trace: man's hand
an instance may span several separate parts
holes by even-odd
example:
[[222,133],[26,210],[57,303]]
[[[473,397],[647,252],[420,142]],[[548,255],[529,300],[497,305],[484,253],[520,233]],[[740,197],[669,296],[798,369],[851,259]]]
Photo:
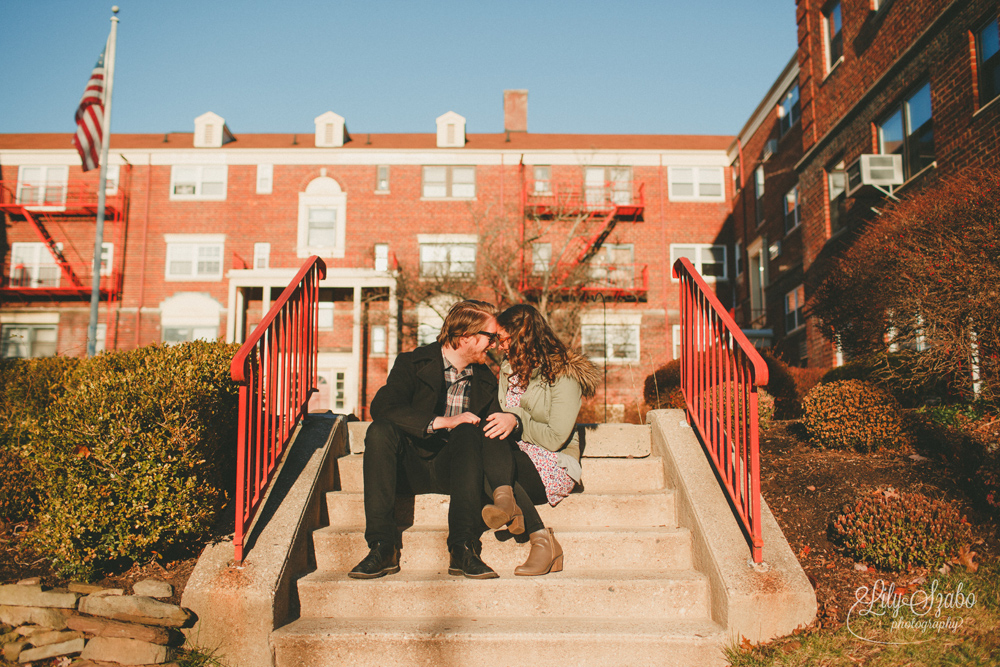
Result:
[[475,413],[469,412],[464,412],[451,417],[445,417],[441,416],[435,417],[431,427],[435,430],[448,429],[452,429],[463,423],[467,423],[475,425],[479,424],[481,420]]
[[500,412],[490,414],[486,420],[486,425],[484,428],[485,435],[490,438],[505,438],[509,436],[517,426],[517,417],[510,413]]

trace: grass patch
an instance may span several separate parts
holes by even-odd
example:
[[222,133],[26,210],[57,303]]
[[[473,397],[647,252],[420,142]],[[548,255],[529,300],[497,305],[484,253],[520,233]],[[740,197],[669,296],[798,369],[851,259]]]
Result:
[[725,649],[725,656],[734,667],[757,667],[813,665],[836,666],[870,665],[880,667],[901,667],[905,665],[941,665],[964,667],[997,665],[996,656],[1000,654],[1000,566],[994,561],[980,567],[976,573],[962,571],[943,575],[935,572],[915,591],[891,591],[892,595],[879,596],[890,591],[875,586],[853,610],[848,624],[833,631],[808,631],[761,645],[735,644]]

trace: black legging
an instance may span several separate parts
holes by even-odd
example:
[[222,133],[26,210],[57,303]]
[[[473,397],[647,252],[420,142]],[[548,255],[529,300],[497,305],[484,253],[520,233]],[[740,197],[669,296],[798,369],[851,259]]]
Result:
[[483,438],[483,468],[489,493],[499,486],[513,486],[515,499],[524,516],[526,533],[530,533],[543,529],[544,524],[534,506],[548,502],[544,485],[529,456],[520,449],[512,440]]

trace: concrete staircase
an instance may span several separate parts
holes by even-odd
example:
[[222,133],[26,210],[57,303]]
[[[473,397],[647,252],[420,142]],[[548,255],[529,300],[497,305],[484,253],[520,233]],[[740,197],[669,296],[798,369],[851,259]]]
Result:
[[[663,459],[649,454],[649,427],[636,427],[642,458],[584,458],[585,492],[572,495],[555,508],[541,507],[542,519],[553,529],[565,552],[564,571],[540,577],[515,577],[512,569],[526,558],[530,546],[484,534],[483,559],[500,573],[500,579],[477,581],[447,575],[447,496],[428,495],[398,501],[397,520],[404,529],[400,573],[371,581],[349,579],[346,572],[366,555],[362,486],[362,454],[352,453],[338,459],[340,487],[326,496],[330,524],[312,533],[317,569],[297,581],[300,617],[272,634],[277,667],[408,665],[502,666],[511,665],[724,665],[721,647],[729,637],[712,616],[709,577],[695,569],[691,532],[677,524],[675,491],[665,488]],[[636,452],[635,442],[614,449],[590,448],[597,453]]]

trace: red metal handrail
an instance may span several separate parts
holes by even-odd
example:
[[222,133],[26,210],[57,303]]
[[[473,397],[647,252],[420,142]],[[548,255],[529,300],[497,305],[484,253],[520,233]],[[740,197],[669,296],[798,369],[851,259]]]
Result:
[[688,259],[680,258],[673,265],[674,276],[680,280],[681,353],[681,386],[687,409],[687,418],[698,434],[724,491],[748,540],[755,564],[762,562],[758,412],[758,388],[768,383],[768,371],[765,362]]
[[325,263],[317,256],[312,256],[305,262],[296,275],[238,351],[231,364],[231,379],[240,384],[237,459],[236,512],[234,541],[236,562],[242,562],[245,555],[245,538],[255,517],[297,423],[307,413],[310,394],[316,390],[318,353],[317,328],[319,283],[326,275]]

